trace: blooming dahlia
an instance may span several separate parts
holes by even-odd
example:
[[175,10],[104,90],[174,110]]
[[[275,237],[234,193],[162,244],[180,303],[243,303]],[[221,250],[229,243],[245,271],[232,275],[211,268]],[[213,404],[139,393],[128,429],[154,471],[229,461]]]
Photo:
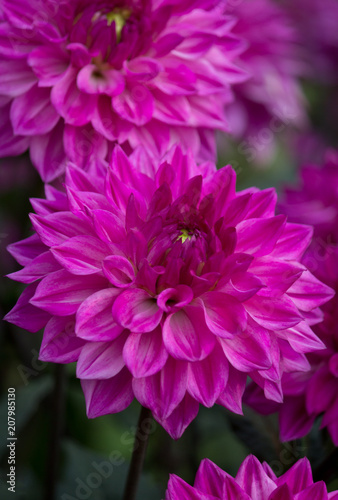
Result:
[[128,159],[120,148],[115,148],[111,165],[94,164],[87,174],[70,164],[66,174],[66,194],[47,186],[47,200],[32,200],[37,215],[30,216],[37,234],[10,247],[10,251],[24,268],[10,276],[29,285],[6,319],[33,331],[45,327],[40,359],[58,362],[77,361],[77,376],[81,379],[89,417],[121,411],[136,397],[176,439],[198,412],[199,402],[209,408],[217,403],[241,414],[241,401],[248,374],[262,386],[268,398],[282,401],[280,379],[283,372],[309,369],[304,353],[323,347],[308,325],[308,318],[316,317],[318,307],[332,296],[331,290],[316,279],[299,261],[313,233],[308,226],[287,223],[284,216],[274,214],[276,199],[274,189],[260,191],[254,188],[235,194],[235,172],[229,165],[218,171],[209,162],[199,167],[177,147],[171,151],[160,166],[154,165],[139,148]]
[[29,147],[32,160],[44,181],[50,182],[64,170],[65,155],[78,164],[87,163],[88,157],[106,158],[115,142],[122,144],[129,150],[141,143],[154,155],[163,155],[169,144],[179,141],[200,157],[214,155],[214,129],[228,130],[223,107],[232,100],[231,85],[246,78],[243,71],[236,67],[235,61],[243,46],[242,42],[232,34],[233,19],[221,12],[218,0],[181,1],[171,0],[101,0],[97,2],[86,0],[33,0],[28,3],[22,0],[0,0],[0,103],[1,109],[0,134],[2,138],[0,152],[2,156],[19,154]]
[[[315,332],[325,345],[325,349],[306,355],[312,369],[306,373],[290,373],[283,376],[282,384],[285,396],[283,406],[265,403],[260,389],[252,386],[248,392],[248,403],[259,411],[271,412],[279,410],[281,435],[285,441],[301,437],[309,432],[316,418],[322,415],[321,428],[327,427],[334,444],[338,444],[338,300],[337,295],[322,307],[324,315],[323,322],[313,327]],[[314,237],[302,260],[305,265],[310,268],[316,277],[337,291],[338,285],[338,152],[331,151],[327,155],[323,167],[308,165],[302,168],[301,173],[303,184],[301,189],[287,189],[284,202],[280,204],[281,210],[294,222],[307,223],[311,221],[314,227]]]
[[262,465],[255,456],[250,455],[243,462],[235,478],[224,471],[208,459],[202,461],[196,475],[194,488],[175,475],[171,475],[166,494],[166,500],[277,500],[307,500],[311,499],[322,500],[338,500],[338,491],[328,493],[324,480],[314,483],[310,464],[307,458],[300,459],[285,473],[277,478],[269,465],[265,461]]

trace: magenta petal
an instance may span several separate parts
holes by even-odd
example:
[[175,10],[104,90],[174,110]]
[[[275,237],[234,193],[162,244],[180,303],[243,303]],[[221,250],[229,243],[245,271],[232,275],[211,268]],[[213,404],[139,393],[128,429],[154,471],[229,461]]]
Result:
[[[224,484],[222,493],[222,497],[220,496],[219,498],[228,498],[232,500],[238,499],[243,500],[252,500],[253,497],[249,496],[237,483],[235,479],[234,480],[231,476],[227,476],[224,480]],[[269,500],[272,498],[269,495]]]
[[228,379],[226,387],[223,393],[221,393],[216,403],[221,405],[233,412],[242,415],[243,413],[242,406],[242,402],[243,394],[246,388],[247,374],[237,370],[230,365]]
[[249,319],[246,331],[230,339],[222,339],[221,343],[224,353],[232,365],[237,369],[243,372],[248,372],[252,370],[269,369],[272,364],[272,356],[271,358],[272,344],[270,334],[268,331],[258,325],[251,319],[251,318]]
[[162,341],[162,332],[160,327],[155,328],[152,332],[140,334],[130,333],[124,347],[123,353],[123,357],[126,364],[133,376],[137,378],[146,377],[154,374],[161,370],[165,364],[168,358],[168,353]]
[[146,86],[141,84],[133,84],[129,83],[123,93],[115,97],[113,97],[112,102],[113,109],[124,119],[138,126],[145,125],[152,118],[154,109],[154,99],[152,94]]
[[69,212],[56,212],[43,217],[37,215],[31,214],[30,218],[35,229],[44,244],[51,247],[57,246],[66,241],[70,238],[81,235],[85,235],[92,232],[91,231],[88,224]]
[[261,464],[255,456],[251,455],[246,458],[240,467],[236,477],[236,481],[249,496],[251,500],[262,500],[262,498],[268,498],[269,496],[276,488],[275,482],[267,476]]
[[51,95],[51,100],[55,108],[61,116],[65,119],[66,123],[78,126],[88,124],[94,115],[95,107],[97,100],[97,96],[89,95],[81,92],[77,87],[76,81],[77,71],[70,66],[63,76],[54,86]]
[[159,373],[146,377],[133,379],[133,388],[135,396],[142,405],[151,409],[155,417],[160,420],[167,419],[182,400],[186,392],[187,382],[187,364],[173,359],[169,357],[165,365]]
[[224,481],[228,476],[228,474],[220,468],[209,459],[203,459],[198,469],[194,483],[194,487],[204,493],[212,495],[218,498],[222,498]]
[[295,397],[289,397],[285,399],[285,401],[280,410],[279,418],[280,424],[280,433],[282,441],[288,441],[305,436],[311,429],[315,420],[315,416],[309,416],[306,410],[305,403],[305,398],[299,396]]
[[43,336],[39,355],[39,359],[45,361],[57,363],[70,363],[78,360],[81,350],[85,344],[83,340],[76,337],[74,332],[75,322],[74,316],[62,317],[55,317],[55,316],[50,319],[45,328]]
[[64,172],[66,161],[63,143],[63,137],[64,123],[61,119],[54,128],[47,134],[34,136],[31,138],[30,149],[30,155],[32,162],[35,166],[44,182],[50,182],[59,176]]
[[[306,406],[308,414],[319,414],[326,410],[337,396],[337,389],[338,385],[337,380],[328,370],[328,366],[323,366],[313,375],[308,384],[306,394]],[[318,397],[319,393],[321,397]]]
[[88,418],[95,418],[99,416],[122,411],[130,405],[134,398],[131,381],[131,376],[127,369],[122,369],[119,373],[110,379],[100,380],[81,380],[82,388],[85,396],[87,413]]
[[51,249],[52,253],[57,260],[69,272],[76,275],[87,275],[97,273],[102,270],[102,262],[105,257],[109,253],[109,249],[107,245],[98,239],[87,235],[77,236],[71,238],[62,244]]
[[46,275],[60,269],[60,266],[49,251],[47,251],[35,258],[32,262],[28,264],[22,269],[7,276],[12,279],[24,283],[31,283],[37,280],[42,278]]
[[315,483],[296,495],[294,496],[295,500],[325,500],[328,498],[327,495],[327,489],[326,485],[324,481],[320,481],[316,483]]
[[96,292],[83,301],[78,309],[76,319],[76,335],[88,341],[95,341],[106,342],[111,341],[118,337],[124,329],[114,321],[112,313],[112,306],[120,291],[114,288],[108,288]]
[[29,237],[18,242],[16,242],[8,246],[7,249],[11,255],[15,258],[20,265],[25,266],[29,265],[34,259],[47,250],[47,248],[41,241],[37,234],[33,234],[33,235]]
[[68,66],[68,55],[57,46],[53,45],[44,45],[35,49],[29,54],[28,63],[38,78],[40,87],[50,87],[58,82]]
[[157,327],[161,320],[163,312],[158,307],[155,299],[149,295],[146,291],[139,289],[130,289],[122,292],[115,301],[113,307],[113,318],[122,326],[129,329],[134,332],[139,333],[143,333],[151,331]]
[[135,279],[135,271],[132,265],[129,260],[124,257],[120,256],[113,255],[105,258],[102,264],[102,268],[105,276],[114,286],[122,288],[127,287],[134,283]]
[[172,312],[181,308],[189,304],[193,299],[193,292],[191,288],[185,285],[179,285],[175,288],[168,288],[159,294],[157,301],[158,304],[161,309],[166,312]]
[[239,223],[236,228],[237,232],[237,243],[236,252],[248,253],[252,255],[261,256],[269,254],[273,249],[281,234],[282,234],[286,218],[282,214],[274,217],[266,219],[249,219]]
[[6,60],[2,58],[0,61],[0,93],[12,97],[16,97],[26,92],[36,83],[37,79],[36,77],[24,60]]
[[123,348],[127,334],[121,334],[118,338],[111,342],[87,342],[81,351],[78,361],[76,371],[77,377],[81,379],[108,379],[118,374],[125,365],[122,354]]
[[278,330],[283,330],[296,325],[303,319],[299,311],[294,304],[292,300],[285,295],[277,299],[272,297],[270,298],[257,295],[248,300],[245,304],[246,310],[254,319],[257,323],[263,327],[273,331]]
[[307,458],[301,458],[286,472],[280,477],[275,480],[277,486],[279,486],[286,483],[293,494],[299,493],[300,492],[313,484],[313,480],[310,462]]
[[66,123],[64,130],[64,137],[63,139],[65,151],[68,157],[80,167],[87,167],[91,158],[95,158],[104,160],[106,157],[108,148],[106,139],[94,129],[90,123],[80,126],[74,126],[71,124]]
[[59,316],[67,316],[75,313],[82,302],[89,296],[106,286],[106,280],[100,277],[92,275],[86,276],[75,276],[64,270],[59,270],[45,277],[39,284],[31,303],[36,306],[50,313]]
[[59,116],[53,107],[50,103],[50,89],[39,88],[36,85],[24,94],[16,98],[15,99],[12,104],[10,113],[12,125],[16,135],[27,135],[31,136],[43,134],[51,131],[55,126],[59,120]]
[[168,351],[174,358],[189,361],[195,361],[203,359],[212,351],[216,340],[214,336],[209,330],[204,320],[203,313],[201,307],[189,306],[184,309],[169,315],[166,319],[163,326],[163,341]]
[[155,417],[169,434],[173,439],[179,439],[182,435],[185,430],[192,421],[198,414],[199,406],[198,402],[187,393],[183,399],[173,411],[167,419],[160,419]]
[[202,297],[204,306],[205,320],[210,330],[216,335],[222,338],[231,338],[239,334],[245,330],[247,323],[247,314],[242,304],[238,300],[227,294],[224,294],[220,292],[207,292]]
[[211,495],[202,494],[194,488],[177,476],[172,474],[170,477],[168,485],[168,490],[166,494],[166,500],[217,500],[216,497],[210,496]]
[[191,363],[189,364],[188,387],[188,392],[200,403],[207,407],[212,407],[215,403],[219,396],[224,391],[228,378],[229,366],[220,346],[217,344],[210,355],[201,361]]
[[94,65],[90,64],[83,67],[79,72],[77,78],[77,87],[83,92],[89,94],[99,94],[104,93],[111,96],[119,95],[124,90],[125,84],[124,78],[120,71],[117,71],[113,69],[100,70]]
[[309,311],[325,303],[334,296],[334,291],[316,278],[308,271],[306,270],[296,282],[288,289],[287,293],[294,303],[300,310]]
[[283,485],[277,488],[273,491],[269,497],[269,500],[294,500],[295,497],[292,494],[287,484],[283,484]]
[[298,224],[287,223],[284,227],[283,231],[272,253],[273,256],[290,260],[299,260],[302,256],[309,245],[311,241],[313,233],[313,228],[309,226]]
[[4,318],[7,321],[14,324],[19,327],[32,332],[37,332],[46,325],[50,318],[50,314],[31,304],[30,301],[36,292],[37,284],[35,283],[30,285],[23,291],[16,304],[13,308]]

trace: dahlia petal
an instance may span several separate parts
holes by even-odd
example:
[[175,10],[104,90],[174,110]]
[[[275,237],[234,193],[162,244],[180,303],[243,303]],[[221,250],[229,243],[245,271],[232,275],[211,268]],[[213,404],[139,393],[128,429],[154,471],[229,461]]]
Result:
[[[254,497],[251,497],[246,493],[243,490],[231,476],[227,476],[224,480],[224,484],[222,494],[222,498],[237,499],[237,498],[243,500],[252,500],[250,499]],[[269,496],[269,500],[271,500],[271,496]]]
[[86,235],[81,236],[75,236],[69,239],[60,245],[53,247],[51,251],[56,260],[69,272],[76,275],[87,275],[100,272],[102,268],[102,261],[109,252],[108,246],[97,238]]
[[326,485],[323,481],[319,481],[294,496],[295,500],[307,500],[311,497],[311,500],[325,500],[328,498],[327,493],[327,489]]
[[302,256],[310,243],[313,235],[313,228],[309,226],[299,224],[287,223],[284,227],[282,232],[271,254],[272,256],[289,260],[299,260]]
[[296,325],[303,319],[299,311],[294,304],[292,300],[285,295],[276,299],[272,297],[265,297],[257,295],[247,300],[245,306],[247,311],[257,323],[263,327],[273,331],[278,330],[283,330]]
[[307,269],[302,275],[288,290],[288,295],[299,309],[309,311],[323,304],[333,297],[335,292],[330,288],[313,276]]
[[278,487],[273,491],[269,497],[269,500],[292,500],[295,498],[290,491],[289,487],[287,484],[283,484],[283,485]]
[[207,292],[202,297],[206,324],[213,333],[218,336],[225,339],[229,339],[239,334],[245,330],[247,323],[247,317],[245,309],[239,301],[231,296],[230,295],[218,292]]
[[81,350],[85,344],[83,340],[76,337],[74,332],[75,322],[74,316],[62,317],[55,317],[55,316],[50,319],[45,328],[39,355],[39,359],[43,361],[58,363],[70,363],[78,360]]
[[18,242],[13,243],[8,246],[7,249],[11,255],[15,258],[20,265],[24,266],[28,265],[36,258],[47,250],[47,246],[43,245],[38,235],[34,234]]
[[275,189],[271,188],[251,193],[251,207],[247,214],[247,218],[266,218],[271,217],[275,215],[275,210],[277,199],[277,194]]
[[39,81],[39,87],[50,87],[57,83],[63,75],[68,66],[68,59],[67,54],[58,47],[54,45],[49,46],[45,45],[46,46],[41,46],[33,50],[28,57],[28,63],[34,72]]
[[221,348],[217,343],[211,354],[201,361],[190,363],[189,367],[188,384],[187,388],[190,395],[200,403],[209,408],[213,406],[225,387],[227,382],[229,367]]
[[94,114],[97,98],[96,96],[83,93],[77,88],[76,81],[77,71],[70,66],[62,77],[54,86],[51,93],[51,102],[59,114],[64,118],[66,123],[77,126],[81,126],[90,122]]
[[[306,406],[308,414],[319,414],[325,411],[329,407],[336,396],[337,392],[337,381],[328,370],[327,366],[322,366],[312,377],[309,381],[306,393]],[[325,391],[321,389],[325,387]],[[317,397],[319,393],[321,397]]]
[[163,420],[168,418],[183,399],[186,392],[187,382],[187,364],[183,362],[177,361],[169,357],[163,368],[157,373],[153,375],[141,378],[133,378],[133,388],[135,396],[142,405],[150,409],[157,419]]
[[125,61],[123,64],[124,69],[126,73],[128,80],[134,79],[138,81],[148,81],[154,79],[164,69],[159,62],[152,58],[146,57],[137,57],[129,61]]
[[223,406],[233,412],[241,415],[243,414],[242,407],[242,399],[244,391],[246,386],[247,374],[239,371],[233,368],[231,364],[229,366],[229,372],[227,384],[224,392],[220,394],[216,403]]
[[223,492],[223,486],[228,474],[225,472],[210,460],[208,459],[203,459],[199,467],[195,478],[194,487],[204,493],[212,495],[218,498],[222,498]]
[[305,398],[300,396],[295,397],[287,397],[279,412],[280,431],[281,439],[284,441],[288,441],[305,436],[311,429],[315,420],[315,416],[309,416],[306,410],[305,403]]
[[46,325],[50,318],[50,314],[31,304],[30,301],[36,292],[37,284],[35,283],[28,286],[22,293],[13,309],[4,317],[5,320],[19,327],[34,333],[38,331]]
[[82,349],[78,361],[76,369],[77,378],[90,380],[97,379],[110,379],[119,373],[125,365],[122,354],[124,344],[127,336],[122,334],[118,338],[111,342],[87,342]]
[[237,244],[236,251],[246,253],[257,256],[263,256],[271,253],[275,246],[283,231],[286,218],[282,214],[274,217],[266,219],[251,219],[245,220],[239,223],[236,228],[237,234]]
[[101,289],[106,285],[106,280],[98,276],[90,275],[85,277],[81,276],[75,276],[64,270],[60,270],[46,276],[39,284],[34,296],[31,300],[31,304],[57,316],[67,316],[75,313],[82,302],[89,296]]
[[122,288],[128,287],[134,283],[135,279],[135,271],[129,260],[124,257],[116,255],[112,255],[105,258],[102,264],[102,268],[105,276],[114,286]]
[[178,476],[171,474],[168,485],[168,490],[166,500],[216,500],[216,497],[215,497],[201,493],[178,477]]
[[12,279],[24,283],[31,283],[37,280],[42,278],[46,275],[60,269],[60,266],[49,251],[43,253],[37,257],[31,262],[22,269],[16,272],[12,273],[7,276]]
[[30,217],[34,228],[44,244],[51,247],[59,245],[63,243],[72,237],[78,236],[79,234],[84,235],[91,233],[88,224],[69,212],[56,212],[44,217],[32,214]]
[[50,103],[50,89],[39,88],[36,84],[33,87],[24,94],[17,97],[14,100],[11,107],[10,114],[13,129],[16,135],[26,135],[31,136],[38,135],[49,132],[53,129],[59,120],[59,117],[53,106]]
[[269,296],[273,296],[277,297],[285,293],[296,280],[301,276],[305,269],[298,264],[291,263],[280,260],[274,260],[269,256],[255,259],[250,266],[250,272],[262,280],[264,284],[269,288],[262,292]]
[[130,405],[134,398],[131,382],[131,377],[127,369],[122,369],[119,373],[110,379],[100,380],[81,380],[81,385],[85,396],[87,413],[88,418],[95,418],[99,416],[122,411]]
[[120,291],[114,288],[107,288],[96,292],[91,295],[82,302],[78,309],[76,317],[76,327],[75,331],[77,336],[86,340],[87,341],[93,341],[108,342],[113,340],[119,336],[124,329],[114,321],[112,313],[112,306]]
[[123,75],[118,71],[112,69],[108,70],[98,70],[97,66],[90,64],[83,67],[79,72],[77,78],[77,85],[79,90],[87,94],[99,94],[104,93],[110,96],[115,96],[120,94],[123,92],[125,85],[125,81]]
[[248,372],[252,370],[262,370],[270,368],[272,364],[271,351],[271,342],[270,333],[266,330],[258,325],[250,317],[245,331],[229,339],[222,339],[221,343],[224,353],[232,365],[237,369],[243,372]]
[[108,243],[118,243],[123,240],[126,236],[124,225],[118,217],[112,213],[105,210],[97,209],[92,212],[95,229],[98,236],[104,241]]
[[154,110],[154,99],[152,94],[146,86],[141,84],[133,84],[129,81],[128,85],[121,94],[112,98],[112,105],[114,110],[124,119],[138,126],[143,126],[152,118]]
[[157,305],[156,300],[145,291],[140,289],[130,289],[122,292],[117,298],[113,305],[113,317],[120,325],[136,333],[145,333],[154,330],[160,322],[163,314]]
[[173,439],[179,439],[182,435],[185,430],[192,421],[197,416],[199,408],[198,402],[193,399],[187,392],[183,399],[173,411],[168,418],[164,419],[157,419]]
[[275,480],[277,486],[287,484],[291,492],[295,494],[300,492],[313,484],[313,480],[310,462],[307,458],[302,458],[297,462],[286,472],[280,477]]
[[186,285],[179,285],[175,288],[168,288],[159,294],[157,301],[158,304],[161,309],[166,312],[172,312],[176,310],[180,309],[189,304],[193,299],[193,293],[191,288]]
[[253,500],[260,500],[265,497],[267,497],[276,489],[275,483],[266,475],[262,466],[255,456],[251,455],[246,458],[240,467],[236,477],[236,481],[249,496]]
[[[64,128],[64,148],[69,158],[82,168],[87,165],[90,158],[94,158],[104,160],[107,154],[108,147],[106,139],[99,134],[90,124],[81,124],[84,126],[74,126],[71,124],[66,124]],[[75,112],[73,116],[77,116]]]
[[308,352],[320,350],[325,348],[324,344],[315,334],[305,320],[297,325],[286,330],[283,333],[293,349],[298,352]]
[[185,38],[177,33],[170,33],[161,37],[153,44],[152,49],[156,57],[163,57],[176,48]]
[[12,156],[16,155],[21,154],[27,150],[29,146],[30,142],[30,137],[17,136],[14,134],[10,120],[8,114],[9,108],[8,104],[5,108],[3,107],[0,108],[0,134],[1,138],[0,151],[0,156],[3,157]]
[[167,317],[163,325],[163,341],[169,353],[176,359],[180,359],[188,361],[194,361],[201,360],[208,356],[214,347],[216,341],[215,337],[209,330],[204,320],[202,311],[200,307],[192,306],[186,308],[171,314]]
[[154,118],[164,123],[168,123],[172,125],[181,125],[185,124],[192,125],[191,120],[191,108],[188,101],[186,97],[182,96],[171,96],[169,104],[168,101],[168,96],[157,91],[156,90],[155,97],[156,97],[155,106],[153,114]]
[[130,333],[125,344],[123,351],[123,358],[128,368],[134,377],[139,378],[145,377],[153,375],[162,369],[168,358],[168,353],[163,343],[161,329],[158,327],[151,332],[140,334]]
[[338,353],[336,353],[330,358],[329,365],[329,370],[331,374],[338,378]]
[[60,120],[54,128],[48,134],[42,135],[36,135],[31,138],[30,145],[30,155],[32,163],[34,164],[44,182],[50,182],[54,180],[64,172],[65,168],[66,160],[63,142],[63,130],[64,126],[62,121]]
[[10,97],[16,97],[28,91],[35,84],[37,79],[25,61],[21,60],[6,60],[4,59],[0,61],[0,93]]

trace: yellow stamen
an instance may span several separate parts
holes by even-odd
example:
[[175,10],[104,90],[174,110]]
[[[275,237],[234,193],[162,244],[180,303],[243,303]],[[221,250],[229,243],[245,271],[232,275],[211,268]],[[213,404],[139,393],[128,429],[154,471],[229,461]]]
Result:
[[177,240],[181,239],[183,244],[187,239],[191,240],[192,236],[187,229],[181,229],[181,235],[178,236]]
[[130,10],[123,8],[125,9],[115,9],[112,11],[106,14],[107,21],[109,27],[114,21],[115,23],[116,39],[119,44],[119,41],[120,43],[122,30],[131,14]]

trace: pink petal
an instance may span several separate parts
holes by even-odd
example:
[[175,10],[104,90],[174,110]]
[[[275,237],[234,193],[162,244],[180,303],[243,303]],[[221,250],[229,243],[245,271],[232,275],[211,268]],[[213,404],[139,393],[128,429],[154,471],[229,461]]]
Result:
[[311,429],[315,420],[315,416],[309,416],[306,410],[305,403],[305,398],[300,396],[295,397],[288,397],[282,406],[281,406],[279,418],[280,424],[280,433],[282,441],[288,441],[305,436]]
[[24,60],[6,60],[2,58],[0,62],[0,94],[12,97],[16,97],[26,92],[36,83],[37,79],[36,77]]
[[138,126],[145,125],[152,118],[154,109],[154,99],[152,94],[146,86],[141,84],[133,84],[129,83],[123,93],[117,96],[112,98],[112,106],[116,113],[126,120]]
[[279,486],[283,484],[287,484],[291,492],[295,494],[300,492],[313,484],[313,480],[310,462],[307,458],[301,458],[286,472],[281,476],[275,480],[276,484]]
[[47,248],[41,241],[37,234],[33,234],[33,235],[27,238],[9,245],[7,249],[11,255],[15,258],[20,265],[25,266],[29,265],[34,259],[47,250]]
[[295,497],[294,497],[290,491],[289,487],[287,484],[283,484],[283,485],[274,490],[269,497],[269,500],[294,500]]
[[283,231],[271,255],[280,258],[290,260],[300,260],[300,259],[311,242],[313,231],[312,227],[299,224],[287,223],[284,227]]
[[120,219],[117,216],[110,212],[105,210],[97,209],[92,212],[95,229],[98,236],[104,241],[108,243],[112,242],[117,243],[124,240],[126,236],[126,233],[124,225]]
[[170,477],[168,485],[168,490],[166,494],[166,500],[217,500],[215,497],[201,493],[177,476],[172,474]]
[[87,235],[92,232],[88,224],[83,221],[71,213],[66,211],[64,212],[56,212],[49,215],[41,217],[37,215],[31,214],[30,217],[34,228],[40,237],[42,242],[49,247],[53,247],[62,244],[70,238],[80,235]]
[[204,493],[212,495],[218,498],[222,498],[223,492],[223,486],[228,474],[210,460],[208,459],[203,459],[201,462],[197,472],[194,484],[194,487]]
[[43,253],[37,257],[31,262],[22,269],[7,276],[12,279],[24,283],[31,283],[37,280],[42,278],[46,275],[60,269],[60,266],[49,251]]
[[266,474],[261,464],[255,456],[251,455],[244,460],[236,476],[236,481],[249,496],[251,500],[262,500],[262,498],[268,498],[271,493],[276,489],[275,483]]
[[46,46],[41,46],[35,49],[29,54],[28,63],[38,78],[40,87],[50,87],[58,82],[68,66],[69,62],[67,54],[58,47],[54,45],[44,45]]
[[113,318],[122,326],[129,329],[134,332],[139,333],[145,333],[154,330],[160,322],[163,314],[157,305],[156,300],[145,291],[140,289],[130,289],[122,292],[115,301],[113,307]]
[[310,311],[315,308],[322,305],[332,298],[335,292],[330,288],[316,278],[308,271],[304,271],[300,278],[289,288],[287,294],[298,308],[305,311]]
[[[235,479],[230,476],[227,476],[224,480],[224,485],[222,494],[223,496],[222,498],[236,499],[245,500],[250,500],[254,497],[249,496],[237,483]],[[269,500],[271,500],[271,496],[269,496]]]
[[76,163],[79,167],[86,167],[90,158],[97,158],[103,160],[106,158],[108,148],[106,139],[92,127],[91,123],[85,124],[80,124],[83,126],[74,126],[71,124],[66,123],[64,130],[64,148],[69,158]]
[[66,161],[63,143],[63,135],[64,125],[63,120],[60,120],[50,133],[42,135],[37,135],[31,138],[30,149],[30,155],[32,162],[38,171],[41,177],[44,182],[51,182],[64,172]]
[[257,323],[263,327],[273,331],[278,330],[283,330],[287,328],[292,327],[299,323],[303,319],[300,313],[292,301],[285,295],[277,299],[274,298],[264,297],[256,295],[248,300],[245,305],[247,311]]
[[186,392],[187,382],[187,364],[173,359],[169,357],[164,367],[157,373],[153,375],[141,378],[133,378],[133,389],[136,397],[143,406],[150,408],[156,418],[162,420],[169,417],[182,400]]
[[112,308],[114,301],[120,292],[118,289],[112,288],[108,288],[96,292],[91,295],[85,300],[81,304],[78,309],[76,319],[76,335],[88,341],[97,341],[106,342],[111,341],[118,337],[124,329],[114,321],[112,313]]
[[245,220],[239,223],[236,228],[237,234],[237,241],[236,252],[248,253],[252,255],[261,256],[269,254],[274,248],[276,243],[282,234],[286,218],[282,214],[274,217],[266,219],[251,219]]
[[31,284],[23,291],[16,304],[13,308],[4,318],[7,321],[14,324],[19,327],[35,333],[46,325],[50,318],[50,314],[31,304],[30,301],[36,292],[37,284]]
[[115,340],[111,342],[87,342],[81,351],[76,368],[76,374],[79,379],[108,379],[118,374],[125,365],[122,354],[123,348],[126,338],[126,334],[122,334]]
[[233,368],[232,365],[229,365],[229,372],[227,384],[225,389],[223,393],[221,393],[216,403],[221,405],[233,412],[241,415],[243,414],[242,407],[242,400],[244,391],[246,387],[247,375],[246,373],[243,373]]
[[215,347],[210,355],[201,361],[195,362],[189,364],[188,386],[188,392],[200,403],[209,408],[213,406],[220,395],[224,390],[228,379],[229,365],[220,347],[217,343]]
[[191,288],[185,285],[178,285],[174,288],[168,288],[159,294],[157,301],[158,304],[161,309],[166,312],[173,312],[178,310],[189,304],[193,299],[193,293]]
[[129,260],[124,257],[120,256],[113,255],[105,258],[102,264],[102,268],[105,276],[114,286],[122,288],[128,287],[135,282],[135,271],[132,265]]
[[323,480],[318,482],[310,486],[301,492],[295,495],[294,498],[296,500],[326,500],[327,496],[327,489],[326,485]]
[[163,326],[163,340],[168,352],[175,358],[190,361],[195,361],[203,359],[210,354],[215,344],[216,340],[214,336],[209,330],[204,320],[201,307],[189,306],[184,309],[169,315],[166,319]]
[[162,341],[162,332],[160,327],[157,327],[156,329],[148,333],[138,334],[130,333],[124,347],[123,353],[123,357],[126,364],[133,376],[137,378],[145,377],[153,375],[162,369],[168,358],[168,353]]
[[22,95],[15,98],[11,106],[10,115],[14,131],[16,135],[24,135],[33,136],[47,133],[53,129],[59,120],[59,116],[53,107],[50,102],[50,90],[48,89],[40,88],[36,85]]
[[123,76],[120,71],[117,71],[113,69],[108,69],[102,70],[92,64],[90,64],[83,67],[79,72],[77,76],[77,85],[79,90],[87,94],[100,94],[104,93],[110,96],[115,96],[120,94],[123,92],[125,85],[125,81]]
[[103,260],[109,252],[108,246],[97,238],[86,235],[82,236],[76,236],[69,239],[65,242],[51,249],[52,253],[57,260],[66,270],[75,275],[87,275],[100,272],[102,268],[102,262]]
[[179,439],[182,435],[185,430],[195,417],[198,415],[199,405],[187,392],[183,399],[179,404],[173,411],[168,418],[164,419],[157,419],[163,427],[169,434],[173,439]]
[[210,330],[216,335],[222,338],[231,338],[239,334],[245,330],[247,323],[247,314],[242,304],[238,300],[227,294],[224,294],[220,292],[207,292],[202,297],[204,308],[205,320]]
[[130,60],[126,60],[123,64],[123,66],[129,81],[133,79],[140,81],[148,81],[153,79],[164,69],[161,65],[156,59],[152,59],[147,57],[137,57]]
[[110,379],[100,380],[81,380],[82,388],[85,396],[87,413],[88,418],[95,418],[99,416],[122,411],[130,405],[134,398],[131,382],[131,377],[127,369],[122,369],[119,373]]
[[62,77],[54,86],[51,95],[51,100],[58,113],[65,119],[66,123],[77,126],[88,124],[94,115],[95,108],[97,100],[97,96],[89,95],[82,92],[77,88],[76,80],[77,72],[75,68],[69,67],[65,74]]
[[69,363],[77,361],[80,354],[81,350],[85,344],[83,340],[76,337],[74,332],[75,322],[74,316],[67,317],[52,317],[46,325],[43,336],[39,355],[39,359],[45,361],[57,363]]
[[93,275],[85,276],[75,276],[62,269],[53,273],[45,277],[38,286],[34,298],[30,300],[32,304],[50,313],[59,316],[67,316],[75,313],[82,302],[89,296],[106,286],[106,280],[100,277]]
[[[338,385],[337,380],[328,370],[328,366],[323,366],[313,375],[308,384],[306,394],[306,406],[308,414],[320,414],[329,408],[333,401],[337,396],[337,389]],[[319,393],[321,397],[318,397]]]

